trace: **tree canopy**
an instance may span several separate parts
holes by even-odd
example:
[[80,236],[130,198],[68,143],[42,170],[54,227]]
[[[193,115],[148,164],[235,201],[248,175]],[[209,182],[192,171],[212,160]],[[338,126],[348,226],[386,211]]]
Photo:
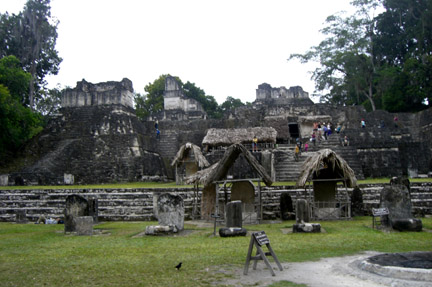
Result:
[[51,17],[50,6],[50,0],[28,0],[25,5],[23,11],[16,15],[14,14],[10,15],[6,12],[5,14],[0,14],[0,34],[2,41],[0,44],[0,58],[7,56],[13,55],[19,59],[22,65],[23,69],[31,75],[28,92],[22,101],[27,106],[33,109],[35,105],[35,99],[45,93],[41,89],[46,84],[44,80],[45,76],[58,73],[59,67],[62,60],[59,56],[55,48],[57,37],[57,29],[58,21]]
[[312,77],[315,81],[317,91],[324,93],[320,101],[344,105],[363,105],[370,110],[383,109],[393,112],[404,111],[419,111],[431,105],[432,47],[432,0],[417,1],[411,0],[356,0],[351,2],[357,9],[356,15],[347,16],[339,14],[329,16],[326,20],[325,27],[320,31],[327,37],[317,46],[312,47],[305,54],[291,54],[289,59],[297,58],[302,62],[315,61],[321,65],[313,71]]
[[28,91],[31,75],[23,70],[19,61],[16,57],[10,56],[0,59],[0,165],[3,165],[9,156],[14,152],[16,152],[23,143],[32,137],[42,129],[41,124],[41,117],[37,114],[32,112],[29,107],[23,106],[21,102],[22,98],[22,94]]
[[[224,112],[228,111],[229,109],[238,107],[244,105],[241,100],[228,97],[224,103],[219,106],[214,97],[210,95],[206,95],[205,91],[189,81],[184,84],[179,77],[175,77],[186,97],[197,100],[201,104],[209,117],[210,118],[221,118]],[[165,88],[165,80],[169,75],[166,74],[161,76],[152,83],[150,83],[144,87],[145,95],[137,94],[135,98],[136,106],[136,113],[139,118],[144,119],[150,115],[163,111],[164,101],[163,96]]]

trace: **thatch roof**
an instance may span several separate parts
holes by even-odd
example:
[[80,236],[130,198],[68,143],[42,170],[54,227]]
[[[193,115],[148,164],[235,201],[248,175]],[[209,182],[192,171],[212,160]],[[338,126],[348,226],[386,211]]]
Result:
[[346,183],[347,187],[353,187],[357,186],[357,180],[355,176],[354,172],[349,166],[345,160],[338,155],[333,151],[329,149],[322,149],[317,152],[313,155],[307,158],[303,164],[301,173],[297,182],[297,186],[305,186],[307,181],[314,176],[319,176],[321,170],[326,167],[330,169],[333,173],[335,175],[335,179],[344,179]]
[[201,151],[200,147],[194,144],[190,143],[185,143],[187,144],[182,145],[176,155],[171,164],[171,166],[174,166],[179,164],[186,159],[187,159],[190,154],[190,151],[193,151],[195,161],[197,164],[199,168],[204,168],[209,166],[210,164],[204,156]]
[[236,160],[240,154],[243,154],[245,158],[263,180],[264,183],[269,187],[272,183],[271,178],[264,169],[258,162],[255,158],[243,145],[239,144],[233,144],[226,150],[224,155],[220,161],[206,169],[199,171],[195,174],[185,179],[188,184],[199,182],[205,186],[206,186],[212,183],[212,182],[221,180],[225,178],[229,170]]
[[255,127],[251,128],[229,129],[209,129],[206,135],[203,140],[202,145],[219,146],[227,146],[238,143],[251,143],[255,135],[257,137],[259,142],[272,143],[276,143],[277,132],[274,128],[270,127]]

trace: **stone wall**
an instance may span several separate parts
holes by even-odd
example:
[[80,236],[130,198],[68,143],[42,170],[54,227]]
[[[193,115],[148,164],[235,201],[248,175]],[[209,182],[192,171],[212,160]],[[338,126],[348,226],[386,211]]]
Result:
[[77,82],[76,88],[67,88],[62,95],[61,105],[63,108],[88,106],[103,105],[120,104],[132,108],[134,107],[133,90],[132,82],[129,79],[125,78],[120,82],[116,82],[112,81],[94,84],[88,82],[83,79],[81,82]]
[[[68,195],[78,194],[88,198],[96,198],[98,201],[100,221],[145,221],[156,220],[154,216],[154,209],[156,205],[157,195],[167,192],[180,195],[184,201],[186,219],[191,219],[193,206],[193,188],[174,188],[172,189],[51,189],[29,190],[0,190],[0,221],[15,221],[15,215],[17,211],[24,210],[29,220],[34,221],[41,215],[48,217],[62,217],[65,206],[65,200]],[[263,214],[265,219],[274,219],[280,217],[280,197],[282,192],[288,192],[295,203],[298,196],[302,197],[303,189],[299,189],[292,186],[273,186],[271,187],[262,187]],[[411,195],[414,212],[420,214],[432,214],[432,183],[423,183],[419,184],[413,183],[411,187]],[[372,207],[378,207],[379,201],[379,195],[384,185],[361,185],[360,188],[362,192],[365,210],[369,216]],[[219,197],[223,201],[224,195],[222,190]],[[340,187],[339,192],[344,193],[345,189]]]

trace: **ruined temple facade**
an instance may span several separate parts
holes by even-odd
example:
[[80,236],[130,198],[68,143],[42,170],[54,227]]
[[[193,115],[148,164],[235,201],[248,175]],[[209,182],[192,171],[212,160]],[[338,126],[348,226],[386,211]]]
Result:
[[199,102],[191,98],[187,98],[182,90],[180,85],[174,77],[168,76],[165,81],[165,90],[163,95],[164,99],[164,108],[163,119],[174,120],[184,120],[206,118],[207,115],[202,106]]
[[[295,180],[301,168],[301,162],[294,162],[293,149],[297,137],[304,143],[309,140],[315,122],[338,124],[342,125],[342,132],[315,146],[310,145],[310,152],[323,148],[331,148],[349,163],[358,178],[427,174],[432,170],[432,109],[416,113],[398,113],[398,127],[393,122],[394,114],[383,111],[368,112],[362,107],[337,107],[325,104],[314,104],[301,87],[273,88],[267,84],[258,85],[256,99],[251,106],[244,106],[233,110],[222,119],[208,119],[205,112],[199,103],[186,97],[175,78],[169,77],[165,81],[164,111],[143,122],[138,119],[133,108],[133,84],[127,79],[117,82],[109,82],[94,84],[84,81],[78,82],[76,88],[66,90],[63,95],[61,112],[52,118],[45,129],[25,146],[21,155],[10,167],[2,167],[1,184],[63,184],[67,175],[72,175],[76,183],[83,184],[97,183],[170,180],[175,180],[175,170],[170,164],[181,146],[189,142],[203,148],[203,141],[210,129],[221,129],[273,128],[276,132],[276,143],[269,146],[263,143],[259,152],[253,154],[275,181]],[[243,167],[241,157],[228,174],[234,177],[254,177],[253,172]],[[224,148],[215,146],[212,150],[202,151],[211,165],[223,156]],[[350,146],[342,147],[339,140],[343,136],[348,136]],[[155,119],[159,119],[158,126],[161,133],[159,140],[155,133]],[[360,128],[361,118],[366,120],[366,128]]]
[[289,89],[283,86],[278,88],[274,88],[270,85],[266,83],[262,83],[256,90],[256,103],[266,104],[270,105],[274,105],[299,104],[299,103],[306,104],[312,104],[314,103],[310,100],[308,92],[306,92],[299,86],[290,87]]
[[88,82],[83,79],[82,81],[78,82],[76,88],[67,88],[62,95],[61,105],[63,108],[91,106],[98,106],[116,104],[131,108],[134,108],[133,86],[131,81],[125,77],[122,81],[118,82],[112,81],[94,84]]

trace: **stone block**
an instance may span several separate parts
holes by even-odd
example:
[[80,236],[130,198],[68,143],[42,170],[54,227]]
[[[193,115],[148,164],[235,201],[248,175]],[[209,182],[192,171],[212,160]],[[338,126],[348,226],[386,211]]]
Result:
[[74,218],[76,230],[77,235],[93,235],[93,217],[91,216],[78,216]]
[[231,227],[236,227],[241,228],[242,226],[242,202],[240,201],[233,201],[228,203],[227,202],[226,219],[226,227],[230,228]]
[[185,214],[184,203],[182,197],[178,195],[174,195],[167,193],[161,194],[158,198],[157,202],[157,206],[158,214],[157,212],[158,221],[159,225],[164,226],[175,226],[176,230],[180,231],[184,229],[184,212]]
[[242,236],[246,236],[247,232],[248,231],[244,228],[238,227],[233,227],[229,228],[221,228],[219,229],[219,233],[220,237],[231,237]]
[[171,234],[177,232],[175,226],[167,226],[157,225],[155,226],[147,226],[145,232],[146,235],[164,235]]
[[404,218],[402,219],[393,219],[392,222],[392,228],[399,231],[417,231],[417,232],[422,230],[422,222],[420,219],[414,218]]
[[293,233],[320,233],[321,231],[321,225],[318,223],[301,223],[297,224],[294,224],[293,227]]
[[28,219],[26,215],[26,210],[23,210],[19,209],[21,210],[16,210],[15,213],[15,219],[16,217],[15,222],[18,223],[22,224],[24,223],[28,223]]
[[0,177],[0,186],[8,186],[8,182],[9,176],[8,174],[1,174]]

